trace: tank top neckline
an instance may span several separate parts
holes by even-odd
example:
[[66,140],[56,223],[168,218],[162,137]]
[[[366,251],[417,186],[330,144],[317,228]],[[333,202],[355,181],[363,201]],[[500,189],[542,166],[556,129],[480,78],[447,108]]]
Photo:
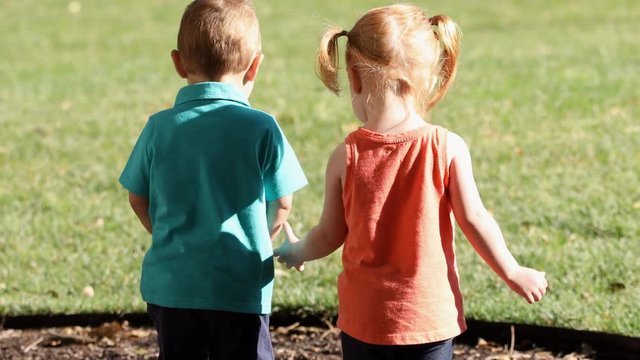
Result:
[[434,126],[431,124],[426,124],[415,129],[400,133],[393,133],[389,134],[376,132],[362,127],[359,128],[353,132],[353,135],[363,139],[367,139],[375,142],[392,144],[396,143],[400,143],[408,141],[413,140],[425,134],[425,133]]

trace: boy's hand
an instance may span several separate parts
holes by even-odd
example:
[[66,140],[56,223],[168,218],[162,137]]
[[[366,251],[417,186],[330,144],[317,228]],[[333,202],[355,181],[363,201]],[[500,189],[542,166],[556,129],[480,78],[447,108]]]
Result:
[[530,268],[519,266],[513,273],[508,275],[507,283],[510,288],[528,301],[530,304],[538,301],[545,295],[548,284],[544,273]]
[[283,227],[285,234],[286,239],[284,243],[280,246],[274,250],[274,257],[277,257],[277,261],[284,264],[289,269],[295,267],[299,271],[304,271],[304,261],[297,259],[296,254],[298,247],[300,240],[294,233],[288,222],[284,222]]

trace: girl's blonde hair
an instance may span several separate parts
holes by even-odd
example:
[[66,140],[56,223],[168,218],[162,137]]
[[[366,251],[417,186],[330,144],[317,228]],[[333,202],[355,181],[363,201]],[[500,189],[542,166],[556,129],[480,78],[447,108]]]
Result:
[[334,25],[326,30],[322,37],[317,60],[317,71],[320,78],[327,87],[337,94],[341,90],[338,80],[338,39],[343,35],[347,37],[346,50],[346,61],[365,76],[370,75],[375,79],[379,90],[391,89],[401,96],[414,95],[420,110],[429,111],[445,96],[455,77],[459,52],[461,33],[457,25],[448,17],[444,15],[429,17],[418,7],[406,4],[398,4],[390,6],[372,9],[359,19],[349,32]]

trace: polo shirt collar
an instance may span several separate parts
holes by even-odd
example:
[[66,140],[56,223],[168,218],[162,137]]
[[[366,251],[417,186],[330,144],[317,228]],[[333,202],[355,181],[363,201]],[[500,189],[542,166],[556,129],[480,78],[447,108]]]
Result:
[[175,106],[191,101],[204,100],[227,100],[236,102],[248,107],[250,106],[247,97],[236,85],[218,82],[202,82],[188,85],[180,89],[176,97]]

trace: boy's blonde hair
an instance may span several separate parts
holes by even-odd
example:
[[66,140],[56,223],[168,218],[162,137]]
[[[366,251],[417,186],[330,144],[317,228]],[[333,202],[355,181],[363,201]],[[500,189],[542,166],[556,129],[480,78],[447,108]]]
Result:
[[186,71],[189,73],[202,75],[214,80],[227,73],[239,73],[248,68],[254,56],[261,51],[261,39],[257,17],[254,9],[250,0],[196,0],[187,6],[182,18],[178,35],[178,51]]
[[317,60],[317,69],[319,77],[328,88],[337,94],[340,90],[337,73],[338,69],[338,37],[347,36],[346,51],[347,64],[360,71],[365,76],[370,75],[375,79],[380,90],[391,89],[401,96],[410,95],[415,97],[419,109],[427,111],[434,107],[445,95],[453,81],[456,73],[461,34],[457,25],[445,15],[429,17],[418,7],[406,4],[399,4],[372,9],[359,19],[349,32],[334,26],[326,30],[322,38]]

